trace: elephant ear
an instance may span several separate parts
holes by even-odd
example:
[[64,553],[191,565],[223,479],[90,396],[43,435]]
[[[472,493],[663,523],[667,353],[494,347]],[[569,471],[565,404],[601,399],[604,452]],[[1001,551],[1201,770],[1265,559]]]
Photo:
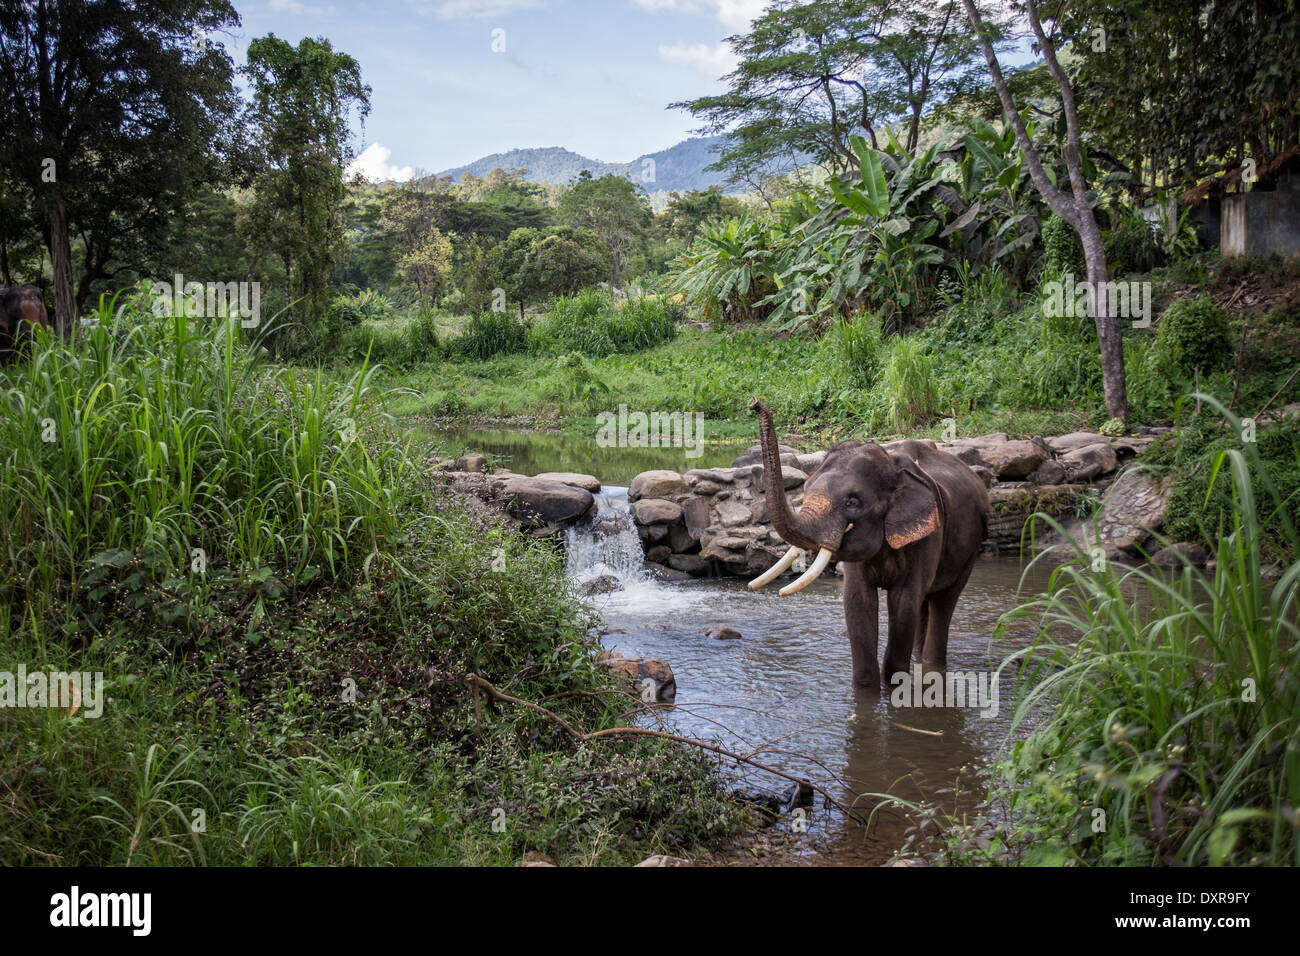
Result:
[[917,466],[911,459],[901,455],[891,455],[902,476],[902,480],[892,499],[885,517],[885,534],[888,545],[897,550],[922,539],[940,529],[939,504],[930,485],[917,471]]

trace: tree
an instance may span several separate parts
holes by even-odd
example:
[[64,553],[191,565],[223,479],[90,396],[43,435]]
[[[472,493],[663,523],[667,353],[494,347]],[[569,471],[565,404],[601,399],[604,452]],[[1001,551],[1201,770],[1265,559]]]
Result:
[[1083,247],[1091,297],[1091,309],[1099,340],[1103,378],[1103,390],[1108,416],[1121,420],[1127,416],[1126,380],[1121,336],[1108,291],[1108,273],[1105,247],[1094,215],[1082,166],[1080,127],[1074,89],[1058,57],[1055,45],[1042,25],[1036,0],[1025,0],[1024,5],[1031,29],[1050,72],[1058,85],[1066,129],[1064,156],[1071,187],[1068,192],[1058,187],[1048,176],[1039,153],[1028,133],[1023,117],[1014,102],[995,52],[993,38],[973,0],[962,0],[963,7],[979,41],[1007,120],[1012,126],[1035,188],[1050,208],[1079,234]]
[[1294,0],[1165,0],[1159,4],[1119,0],[1088,0],[1071,4],[1056,26],[1071,40],[1078,66],[1074,80],[1084,120],[1134,170],[1134,188],[1151,194],[1163,185],[1183,189],[1224,168],[1238,166],[1249,156],[1261,165],[1300,143],[1300,21]]
[[[160,242],[168,216],[182,205],[196,184],[218,180],[222,166],[212,144],[226,140],[236,107],[230,57],[205,35],[240,22],[228,0],[32,0],[0,6],[0,165],[29,192],[49,250],[53,275],[55,328],[70,335],[93,279],[104,276],[115,249],[135,240],[141,248]],[[79,222],[85,254],[80,287],[74,285],[71,236],[73,222]]]
[[407,278],[416,286],[422,308],[438,298],[445,289],[452,274],[454,258],[452,242],[436,228],[431,228],[399,257],[398,265]]
[[297,329],[291,304],[295,298],[302,303],[302,320],[317,323],[326,315],[329,272],[346,256],[343,169],[351,158],[349,117],[354,108],[362,119],[368,115],[370,88],[362,82],[360,66],[350,55],[334,51],[328,40],[305,38],[295,47],[271,34],[250,42],[245,73],[253,84],[252,112],[257,128],[257,146],[263,166],[253,183],[254,199],[239,220],[241,233],[255,250],[269,249],[280,258],[285,270],[286,323],[291,338]]
[[954,3],[935,0],[821,0],[815,3],[780,0],[753,23],[751,33],[727,39],[740,64],[727,78],[730,87],[725,93],[674,104],[707,121],[700,132],[730,136],[714,168],[729,171],[732,181],[757,184],[775,172],[788,172],[813,159],[834,174],[856,172],[858,162],[849,138],[862,133],[878,148],[878,134],[887,124],[904,123],[907,148],[914,149],[919,140],[921,119],[928,105],[970,85],[979,52],[973,40],[960,29]]
[[516,282],[522,300],[559,295],[571,295],[588,286],[596,284],[605,272],[605,263],[574,240],[557,235],[544,237],[530,249],[519,271]]
[[640,188],[625,178],[610,174],[597,179],[585,170],[561,199],[559,210],[561,220],[579,229],[589,229],[598,235],[612,255],[612,282],[616,287],[620,281],[622,265],[634,244],[643,240],[652,216],[648,198]]

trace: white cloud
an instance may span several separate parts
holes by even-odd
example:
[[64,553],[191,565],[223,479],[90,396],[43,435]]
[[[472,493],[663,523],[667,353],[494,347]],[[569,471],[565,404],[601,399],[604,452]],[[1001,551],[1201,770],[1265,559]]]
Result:
[[345,175],[349,180],[358,172],[368,181],[376,183],[389,181],[404,183],[413,178],[414,172],[412,166],[398,167],[389,163],[393,151],[379,143],[372,143],[345,168]]
[[420,13],[431,13],[442,19],[481,18],[502,17],[520,10],[536,8],[544,6],[544,0],[421,0],[416,6]]
[[658,49],[660,57],[667,62],[681,64],[696,70],[712,80],[717,80],[734,70],[738,64],[738,59],[727,44],[723,43],[712,46],[703,43],[689,44],[680,42],[671,46],[661,44]]
[[729,29],[740,32],[748,31],[752,22],[764,13],[772,0],[633,0],[634,5],[651,12],[712,12],[717,19]]
[[275,13],[285,13],[295,15],[318,14],[322,11],[318,8],[308,6],[297,0],[270,0],[270,10]]

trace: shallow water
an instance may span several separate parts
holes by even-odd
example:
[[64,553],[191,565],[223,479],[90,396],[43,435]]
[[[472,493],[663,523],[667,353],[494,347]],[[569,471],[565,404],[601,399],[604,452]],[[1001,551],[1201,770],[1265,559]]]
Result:
[[478,452],[488,455],[494,463],[521,474],[534,475],[547,472],[576,471],[594,475],[609,485],[628,485],[636,475],[649,470],[664,469],[682,472],[697,468],[726,467],[748,447],[748,442],[712,444],[694,448],[664,446],[657,448],[599,447],[594,436],[557,431],[527,431],[464,428],[460,429],[416,429],[414,433],[432,453],[455,457],[467,452]]
[[[859,794],[888,792],[908,800],[926,799],[951,812],[974,809],[985,790],[989,760],[1006,741],[1012,715],[1014,674],[1004,675],[998,686],[996,715],[976,708],[892,707],[886,694],[855,692],[851,686],[851,660],[842,607],[840,578],[827,576],[798,595],[780,598],[777,585],[756,593],[736,579],[659,582],[644,570],[634,528],[612,530],[627,502],[622,488],[606,488],[602,508],[603,532],[575,531],[570,536],[569,571],[579,584],[605,573],[620,579],[624,590],[589,598],[607,623],[606,646],[627,656],[659,658],[671,663],[677,682],[676,706],[664,714],[668,727],[686,735],[710,740],[826,786],[847,805]],[[960,602],[950,631],[949,670],[991,672],[1032,636],[1025,630],[990,644],[998,617],[1021,602],[1022,568],[1018,560],[981,559]],[[827,813],[818,795],[806,835],[807,862],[882,863],[901,844],[908,823],[897,809],[880,813],[868,834],[838,813]],[[734,772],[746,789],[784,790],[789,782],[743,766]],[[721,641],[703,636],[702,630],[722,623],[741,631],[741,640]],[[1049,569],[1035,567],[1023,583],[1030,595],[1044,589]],[[868,812],[878,801],[863,797],[856,804]],[[887,620],[881,595],[882,655]]]

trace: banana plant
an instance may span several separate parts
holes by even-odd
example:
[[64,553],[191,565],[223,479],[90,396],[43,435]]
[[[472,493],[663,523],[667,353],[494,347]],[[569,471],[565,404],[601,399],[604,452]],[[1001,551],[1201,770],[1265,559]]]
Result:
[[829,181],[830,200],[815,215],[794,229],[799,249],[793,265],[779,277],[782,289],[772,298],[775,309],[770,320],[788,328],[838,312],[844,314],[868,304],[882,307],[888,317],[913,305],[922,286],[929,283],[928,269],[943,262],[941,251],[927,242],[940,223],[925,214],[926,198],[938,181],[932,176],[938,145],[904,160],[871,148],[861,136],[854,136],[850,142],[859,160],[860,182]]

